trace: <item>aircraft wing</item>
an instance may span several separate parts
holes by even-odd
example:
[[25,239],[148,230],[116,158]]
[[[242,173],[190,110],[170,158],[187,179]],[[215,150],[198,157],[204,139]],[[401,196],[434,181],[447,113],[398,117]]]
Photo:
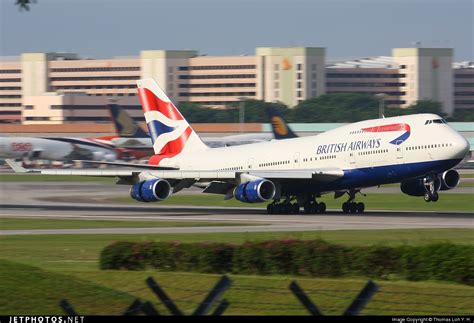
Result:
[[86,160],[74,160],[76,161],[84,163],[102,165],[118,166],[125,167],[144,169],[159,170],[175,170],[179,168],[162,166],[135,163],[117,162],[96,161]]
[[185,180],[183,179],[206,180],[210,181],[217,180],[225,181],[228,180],[235,180],[241,177],[250,176],[269,179],[270,180],[289,180],[294,179],[307,180],[311,179],[324,182],[328,182],[333,181],[343,176],[344,172],[340,169],[336,168],[325,168],[301,170],[256,170],[242,171],[186,170],[159,170],[151,168],[143,169],[146,167],[133,168],[133,164],[127,164],[132,168],[126,169],[36,169],[30,170],[24,168],[12,160],[6,159],[7,164],[17,173],[36,173],[48,175],[69,175],[88,176],[111,177],[132,177],[144,172],[152,176],[166,179]]

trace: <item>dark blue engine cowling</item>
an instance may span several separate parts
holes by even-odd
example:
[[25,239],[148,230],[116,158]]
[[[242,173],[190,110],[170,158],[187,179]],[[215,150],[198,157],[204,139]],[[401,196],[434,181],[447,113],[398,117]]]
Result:
[[251,182],[243,183],[236,187],[234,194],[235,198],[240,201],[248,203],[265,202],[274,197],[276,191],[275,186],[271,181],[264,179],[252,181]]
[[460,176],[458,172],[452,169],[445,172],[440,176],[441,180],[441,186],[440,190],[449,190],[454,188],[458,185],[460,180]]
[[408,195],[413,196],[423,196],[426,191],[423,183],[424,179],[425,178],[419,178],[407,181],[401,183],[400,188],[402,192]]
[[163,179],[156,179],[140,182],[133,185],[130,190],[130,196],[134,199],[141,202],[152,202],[161,201],[165,199],[170,195],[171,189],[169,182]]
[[[454,188],[458,185],[460,178],[459,173],[455,170],[450,170],[438,175],[435,179],[435,187],[436,191],[441,190],[439,191],[449,190]],[[412,196],[423,196],[425,192],[424,182],[424,178],[418,178],[401,183],[401,191],[406,194]]]

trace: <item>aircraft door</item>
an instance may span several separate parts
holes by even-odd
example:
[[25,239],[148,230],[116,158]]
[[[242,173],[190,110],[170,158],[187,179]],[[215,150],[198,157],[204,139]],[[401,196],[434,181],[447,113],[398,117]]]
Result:
[[254,169],[254,158],[250,158],[248,161],[248,169]]
[[294,155],[293,161],[294,163],[294,168],[299,168],[300,162],[300,153],[298,152],[297,151]]
[[356,163],[355,156],[355,152],[351,151],[349,153],[349,161],[350,165],[354,165],[354,167]]
[[397,141],[396,146],[396,158],[398,163],[403,163],[403,150],[402,141],[400,140],[401,141]]

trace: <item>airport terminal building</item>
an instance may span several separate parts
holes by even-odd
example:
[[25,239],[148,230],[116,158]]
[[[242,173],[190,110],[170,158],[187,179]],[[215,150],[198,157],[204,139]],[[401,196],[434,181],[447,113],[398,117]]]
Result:
[[325,48],[307,47],[281,48],[258,47],[254,55],[210,57],[193,50],[151,50],[141,51],[139,57],[102,59],[81,58],[77,54],[63,53],[24,53],[20,57],[0,58],[0,121],[28,124],[48,124],[108,122],[109,118],[105,105],[112,100],[126,107],[133,116],[141,120],[143,117],[136,92],[136,79],[153,77],[175,102],[194,102],[217,108],[224,108],[231,103],[245,99],[255,99],[270,102],[281,102],[291,107],[297,105],[301,101],[327,93],[350,92],[382,94],[386,106],[405,107],[419,100],[428,99],[441,102],[446,113],[452,114],[455,109],[474,109],[474,62],[453,63],[453,48],[394,48],[391,55],[347,60],[327,60]]

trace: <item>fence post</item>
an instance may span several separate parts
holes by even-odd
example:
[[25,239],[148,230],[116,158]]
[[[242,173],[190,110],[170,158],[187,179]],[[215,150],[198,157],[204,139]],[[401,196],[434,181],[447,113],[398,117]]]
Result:
[[209,293],[208,295],[201,303],[192,315],[205,315],[210,309],[214,303],[230,286],[232,282],[228,277],[224,275],[217,283]]
[[174,303],[155,281],[152,277],[148,277],[146,280],[147,285],[148,285],[157,296],[168,309],[171,313],[172,315],[179,316],[183,315],[183,314]]
[[149,316],[156,316],[160,315],[157,309],[153,306],[151,302],[148,301],[143,304],[142,303],[142,308],[141,308],[144,313]]
[[227,309],[230,304],[226,299],[223,299],[220,303],[218,307],[216,308],[212,314],[212,316],[218,316],[222,315],[225,310]]
[[360,311],[361,311],[370,300],[373,296],[378,290],[379,286],[370,280],[369,280],[365,286],[360,292],[351,304],[346,310],[343,315],[358,315]]
[[140,312],[142,308],[142,304],[139,299],[135,299],[132,303],[125,311],[123,314],[124,316],[129,315],[136,315]]
[[317,307],[306,294],[299,286],[296,282],[297,281],[293,281],[289,286],[289,288],[294,294],[302,304],[311,314],[312,315],[322,315],[322,314]]
[[78,316],[77,312],[75,310],[72,306],[66,299],[61,299],[63,300],[60,300],[59,304],[63,309],[66,313],[67,315],[72,316]]

